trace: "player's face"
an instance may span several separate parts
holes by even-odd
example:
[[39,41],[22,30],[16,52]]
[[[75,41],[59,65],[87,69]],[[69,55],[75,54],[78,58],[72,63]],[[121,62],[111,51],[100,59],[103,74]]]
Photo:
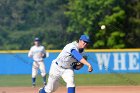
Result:
[[87,47],[88,44],[89,43],[82,40],[79,40],[79,48],[83,48]]
[[37,46],[41,45],[40,44],[40,42],[38,41],[34,41],[34,44]]

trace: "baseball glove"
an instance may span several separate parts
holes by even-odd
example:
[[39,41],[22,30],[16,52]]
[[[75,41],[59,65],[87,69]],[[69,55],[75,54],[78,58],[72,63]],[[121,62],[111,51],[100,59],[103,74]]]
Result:
[[83,63],[79,62],[73,62],[73,69],[76,70],[82,69],[81,68],[85,65]]
[[44,53],[42,56],[42,58],[46,58],[46,54]]
[[[77,70],[81,69],[84,65],[83,63],[79,62],[73,62],[72,66],[73,68],[73,69]],[[87,56],[83,56],[83,59],[84,57],[86,61],[87,60]]]

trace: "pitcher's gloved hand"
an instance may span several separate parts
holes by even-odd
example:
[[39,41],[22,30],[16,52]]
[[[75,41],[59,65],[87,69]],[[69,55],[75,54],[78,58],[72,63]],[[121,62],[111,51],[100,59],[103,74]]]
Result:
[[79,62],[73,62],[73,69],[77,70],[81,69],[84,65],[83,63]]

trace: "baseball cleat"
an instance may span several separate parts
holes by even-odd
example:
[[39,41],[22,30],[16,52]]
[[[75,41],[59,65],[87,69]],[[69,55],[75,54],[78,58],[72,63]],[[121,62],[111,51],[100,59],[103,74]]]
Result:
[[46,84],[46,82],[44,82],[44,87]]
[[40,88],[38,92],[39,93],[46,93],[44,89],[45,88]]
[[42,88],[40,88],[38,92],[39,93],[41,93]]
[[36,86],[34,82],[32,85],[33,88]]

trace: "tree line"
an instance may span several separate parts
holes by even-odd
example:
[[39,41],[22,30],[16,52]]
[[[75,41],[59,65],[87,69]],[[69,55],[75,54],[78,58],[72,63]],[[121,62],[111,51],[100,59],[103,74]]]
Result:
[[[87,48],[91,49],[95,48],[96,49],[122,48],[140,48],[139,38],[140,39],[140,0],[1,0],[0,3],[0,45],[1,43],[0,50],[18,49],[22,50],[29,49],[32,44],[33,46],[33,41],[35,37],[40,37],[44,46],[48,49],[63,49],[64,45],[74,40],[78,40],[81,34],[85,34],[89,35],[91,39],[91,45]],[[100,29],[101,25],[105,25],[107,27],[104,29]]]

